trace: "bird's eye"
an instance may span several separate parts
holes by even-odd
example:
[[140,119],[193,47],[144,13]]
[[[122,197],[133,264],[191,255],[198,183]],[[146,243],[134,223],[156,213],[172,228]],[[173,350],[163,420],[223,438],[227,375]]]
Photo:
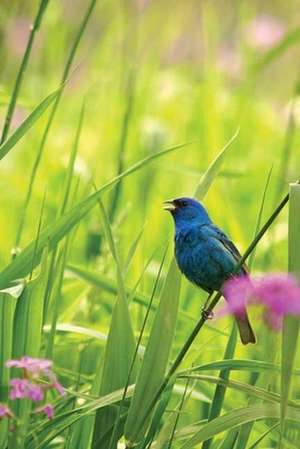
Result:
[[182,207],[186,207],[188,205],[187,201],[183,200],[182,202],[181,200],[180,206]]

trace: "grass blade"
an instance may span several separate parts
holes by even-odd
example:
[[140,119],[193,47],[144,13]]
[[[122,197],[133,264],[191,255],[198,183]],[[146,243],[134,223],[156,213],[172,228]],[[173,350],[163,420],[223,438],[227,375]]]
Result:
[[[97,203],[101,195],[115,184],[121,179],[132,174],[142,168],[153,160],[169,153],[186,145],[187,144],[181,144],[156,153],[145,158],[130,167],[124,172],[105,184],[96,192],[83,200],[63,216],[58,218],[55,222],[42,230],[39,239],[36,250],[36,256],[34,260],[35,267],[38,264],[43,250],[49,243],[49,249],[53,250],[56,246],[88,213]],[[33,240],[1,273],[0,288],[4,288],[13,280],[28,275],[30,269],[29,265],[33,259],[33,255],[37,241]]]
[[[117,167],[117,176],[124,171],[124,165],[125,153],[128,137],[129,127],[131,119],[134,102],[135,86],[135,76],[134,69],[132,69],[129,75],[129,77],[125,91],[127,95],[127,100],[126,107],[124,112],[119,141],[117,158],[118,156]],[[109,217],[111,222],[113,222],[115,217],[122,190],[122,184],[120,181],[116,186],[115,190],[113,191],[112,196],[110,203]]]
[[285,34],[285,36],[281,39],[277,45],[272,46],[272,48],[262,56],[258,63],[255,64],[254,69],[253,67],[254,72],[258,72],[262,70],[267,66],[278,59],[283,54],[290,48],[298,43],[300,39],[300,27],[298,27],[293,30]]
[[61,89],[59,90],[45,128],[33,166],[30,176],[29,182],[25,198],[23,210],[21,218],[15,246],[18,247],[20,243],[25,222],[26,215],[38,169],[41,161],[47,139],[58,107],[73,63],[73,61],[91,15],[96,4],[97,0],[91,0],[77,32],[75,38],[65,65],[61,81]]
[[[191,438],[184,443],[179,449],[193,449],[196,445],[221,433],[235,428],[247,423],[270,418],[279,419],[280,415],[280,406],[277,404],[258,404],[252,406],[234,410],[211,421],[207,424],[203,425],[201,429]],[[287,418],[293,421],[299,420],[300,416],[300,411],[295,409],[287,408]]]
[[238,129],[226,144],[221,150],[215,159],[210,165],[206,172],[205,172],[201,178],[194,195],[197,199],[201,200],[204,198],[217,175],[221,167],[228,150],[231,145],[239,134],[239,129]]
[[17,143],[31,128],[35,123],[53,102],[57,97],[61,91],[61,87],[49,95],[37,106],[6,141],[0,145],[0,160],[4,158],[7,154]]
[[[133,446],[140,441],[144,435],[145,429],[145,420],[149,405],[152,401],[164,378],[174,334],[179,301],[180,285],[180,281],[181,277],[175,261],[173,259],[168,273],[161,296],[161,300],[156,313],[140,371],[137,380],[134,396],[131,402],[125,427],[125,436],[128,448]],[[162,328],[164,332],[162,339]]]
[[[291,387],[291,383],[292,371],[296,352],[299,329],[299,318],[295,316],[288,316],[284,318],[282,333],[282,361],[281,392],[282,397],[281,410],[281,425],[280,442],[279,447],[282,448],[282,442],[285,426],[285,419],[288,400]],[[300,184],[290,184],[290,191],[289,224],[289,271],[299,279],[300,279],[300,257],[299,253],[300,241],[300,210],[299,206],[300,202]]]
[[[235,370],[242,371],[258,372],[267,371],[275,371],[280,372],[281,368],[279,365],[261,360],[234,359],[227,360],[222,360],[211,362],[198,366],[192,368],[187,371],[180,372],[180,374],[197,371],[201,371],[230,369],[231,371]],[[293,372],[294,375],[300,375],[300,369],[294,369]]]
[[[21,296],[18,300],[14,316],[13,339],[13,358],[19,358],[25,355],[33,357],[39,357],[40,353],[42,329],[44,299],[47,280],[47,251],[45,250],[42,258],[40,274],[34,279],[28,282]],[[9,445],[9,449],[23,449],[25,438],[29,423],[29,416],[31,408],[31,401],[18,400],[14,405],[14,411],[21,423],[12,435]]]
[[[127,300],[121,264],[119,258],[117,249],[115,245],[108,216],[101,201],[99,200],[100,209],[102,217],[103,224],[110,249],[116,265],[118,282],[118,294],[112,315],[103,364],[103,370],[99,395],[105,395],[125,386],[129,375],[129,383],[133,381],[135,377],[135,368],[132,369],[132,361],[135,349],[135,341]],[[97,441],[101,441],[101,445],[109,446],[111,438],[111,432],[107,432],[108,429],[114,430],[113,428],[116,417],[117,410],[106,408],[96,413],[96,418],[93,437],[93,448],[100,448]],[[117,441],[113,441],[111,447],[115,448],[117,445]],[[105,439],[102,438],[105,433]]]
[[5,141],[9,132],[10,127],[19,92],[21,88],[23,77],[26,71],[28,64],[34,40],[36,34],[40,27],[42,19],[48,4],[49,0],[41,0],[38,9],[36,16],[30,31],[29,38],[27,44],[17,76],[7,111],[4,121],[4,124],[0,142],[0,145]]
[[[5,363],[7,360],[12,358],[13,336],[13,322],[15,309],[18,299],[22,294],[24,288],[24,284],[16,284],[13,288],[0,291],[0,320],[1,324],[0,341],[0,403],[5,402],[7,398],[7,393],[10,376],[9,370],[5,367]],[[8,429],[8,422],[5,420],[0,420],[0,447],[6,447],[5,445],[7,441]]]
[[[212,404],[211,403],[210,411],[208,419],[209,421],[217,417],[221,412],[225,396],[226,388],[220,383],[216,387]],[[236,346],[237,338],[237,327],[234,321],[231,334],[227,344],[224,356],[224,360],[228,359],[232,359],[234,355]],[[221,370],[219,376],[220,380],[227,381],[229,378],[230,370],[226,369],[225,370]],[[206,440],[203,445],[203,449],[209,449],[212,443],[212,440]]]

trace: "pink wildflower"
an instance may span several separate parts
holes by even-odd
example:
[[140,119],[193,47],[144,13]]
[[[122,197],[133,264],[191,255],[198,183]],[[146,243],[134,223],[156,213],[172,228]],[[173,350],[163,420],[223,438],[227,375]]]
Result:
[[44,396],[44,392],[41,386],[29,383],[27,389],[27,394],[28,398],[35,402],[37,402],[43,400]]
[[41,386],[32,383],[27,379],[14,378],[10,380],[10,386],[12,387],[10,391],[10,398],[13,400],[19,399],[28,398],[35,402],[43,400],[44,394],[43,390]]
[[[6,366],[10,368],[18,368],[23,370],[23,378],[14,378],[10,380],[10,398],[13,400],[27,398],[34,402],[38,402],[43,401],[45,395],[45,391],[51,390],[55,390],[62,396],[66,395],[64,388],[58,381],[56,376],[52,370],[52,361],[44,359],[33,358],[28,356],[24,356],[18,360],[11,360],[7,361]],[[43,413],[50,419],[52,419],[54,415],[54,408],[51,404],[47,404],[40,407],[35,410],[36,413]],[[1,404],[0,406],[0,420],[1,418]],[[2,414],[5,415],[5,409],[3,409]]]
[[280,329],[283,316],[286,315],[300,315],[300,287],[293,277],[282,274],[274,274],[272,275],[268,275],[256,280],[255,287],[255,295],[260,302],[265,306],[265,311],[264,318],[271,328],[275,329]]
[[55,381],[52,386],[61,396],[64,396],[66,393],[62,385],[57,381]]
[[21,359],[17,360],[9,360],[6,362],[6,366],[10,368],[13,367],[24,369],[27,373],[31,373],[33,376],[37,376],[41,374],[41,373],[46,374],[47,374],[52,367],[52,361],[46,359],[42,359],[34,358],[27,356],[23,356]]
[[13,417],[13,415],[10,409],[4,404],[0,404],[0,422],[3,418],[7,417],[9,418]]
[[247,25],[249,26],[246,29],[246,34],[247,40],[250,46],[265,51],[269,49],[280,41],[283,36],[284,32],[284,28],[283,24],[273,17],[266,15],[262,15],[257,17]]
[[242,69],[242,61],[239,53],[233,49],[228,46],[223,45],[219,50],[218,54],[217,65],[220,71],[233,78],[237,79],[240,77]]
[[43,406],[36,409],[36,413],[43,413],[47,416],[49,420],[53,419],[54,415],[54,408],[51,404],[47,404]]
[[242,313],[247,304],[258,304],[262,305],[264,310],[263,315],[263,319],[268,326],[275,330],[280,329],[283,317],[286,315],[293,315],[300,316],[300,286],[297,282],[291,275],[277,274],[271,274],[259,278],[250,280],[244,276],[232,278],[226,282],[223,288],[224,295],[228,302],[225,308],[218,315],[223,315],[227,313],[235,314]]
[[27,387],[29,382],[28,379],[23,379],[15,378],[10,380],[10,386],[12,387],[10,391],[10,397],[12,400],[21,399],[27,397]]
[[240,276],[238,277],[234,277],[226,282],[222,289],[223,294],[227,301],[226,306],[224,310],[220,312],[221,315],[226,313],[237,314],[244,314],[245,310],[246,304],[249,298],[253,293],[253,286],[248,276]]

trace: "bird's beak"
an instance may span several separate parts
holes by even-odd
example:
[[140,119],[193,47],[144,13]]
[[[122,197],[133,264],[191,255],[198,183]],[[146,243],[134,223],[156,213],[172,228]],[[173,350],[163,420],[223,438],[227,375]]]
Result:
[[176,208],[176,204],[175,206],[174,200],[168,200],[163,203],[163,209],[171,212],[175,210]]

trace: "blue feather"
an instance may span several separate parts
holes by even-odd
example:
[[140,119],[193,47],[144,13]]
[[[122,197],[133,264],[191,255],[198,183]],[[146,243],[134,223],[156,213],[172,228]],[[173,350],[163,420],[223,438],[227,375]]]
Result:
[[[175,255],[179,268],[188,280],[210,293],[215,290],[220,291],[225,281],[233,275],[237,263],[241,256],[238,250],[233,243],[222,230],[213,224],[204,206],[194,199],[190,198],[179,198],[167,202],[167,208],[172,214],[175,225]],[[237,318],[238,323],[243,343],[255,342],[255,337],[252,330],[245,311],[245,318]],[[238,274],[246,274],[248,269],[244,266]]]

